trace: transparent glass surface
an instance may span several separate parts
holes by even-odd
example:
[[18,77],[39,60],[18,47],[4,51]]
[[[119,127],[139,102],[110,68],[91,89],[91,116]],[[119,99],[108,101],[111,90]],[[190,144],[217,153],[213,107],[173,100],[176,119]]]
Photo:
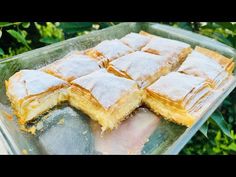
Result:
[[131,32],[137,32],[144,30],[153,34],[186,42],[193,46],[197,45],[215,50],[229,57],[236,58],[236,54],[234,49],[207,37],[177,28],[155,23],[121,23],[121,24],[64,41],[9,58],[0,62],[0,133],[9,154],[177,154],[198,130],[201,126],[236,86],[235,74],[231,79],[222,92],[217,95],[210,104],[201,113],[199,120],[192,126],[188,128],[171,123],[155,115],[146,108],[141,107],[136,110],[115,130],[101,134],[99,125],[95,122],[90,120],[88,116],[66,104],[54,108],[46,114],[40,116],[36,125],[37,130],[35,135],[23,131],[18,127],[16,116],[11,119],[8,117],[13,114],[8,100],[5,94],[5,86],[4,81],[21,69],[36,69],[46,65],[62,57],[70,51],[75,50],[83,50],[92,47],[106,39],[111,39],[120,38]]

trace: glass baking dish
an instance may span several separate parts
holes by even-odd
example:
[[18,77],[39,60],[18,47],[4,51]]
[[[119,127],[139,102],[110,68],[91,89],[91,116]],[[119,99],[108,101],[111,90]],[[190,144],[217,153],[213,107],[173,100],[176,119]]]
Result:
[[169,122],[151,113],[147,108],[143,107],[139,108],[114,131],[105,133],[101,136],[100,131],[100,127],[81,112],[71,107],[66,103],[55,108],[40,117],[36,127],[37,130],[35,135],[22,131],[17,124],[16,117],[11,118],[12,112],[9,102],[5,94],[5,86],[4,81],[21,69],[37,69],[59,59],[71,51],[76,50],[83,50],[94,46],[104,40],[111,39],[120,38],[131,32],[137,32],[143,30],[153,34],[168,38],[179,40],[188,43],[193,47],[197,45],[217,51],[226,56],[236,58],[236,51],[232,48],[207,37],[184,30],[156,23],[123,23],[105,29],[92,32],[88,34],[70,39],[28,52],[0,61],[0,134],[9,154],[177,154],[199,129],[213,112],[223,101],[236,86],[236,80],[235,73],[222,92],[217,95],[206,109],[202,111],[201,116],[197,122],[192,126],[188,128]]

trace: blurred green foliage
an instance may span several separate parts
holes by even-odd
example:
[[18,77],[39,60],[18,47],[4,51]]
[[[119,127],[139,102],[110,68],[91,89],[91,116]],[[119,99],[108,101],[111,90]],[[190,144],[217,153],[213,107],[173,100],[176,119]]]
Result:
[[112,22],[43,22],[45,23],[37,22],[0,22],[0,59],[9,57],[37,48],[50,44],[57,42],[73,37],[88,33],[88,32],[108,27],[118,23]]
[[[236,134],[233,132],[236,132],[236,88],[224,101],[220,107],[214,112],[210,118],[204,125],[200,130],[190,141],[180,153],[181,154],[218,154],[222,155],[231,154],[236,154]],[[236,23],[228,22],[207,22],[203,23],[197,22],[172,22],[167,24],[169,24],[179,28],[183,28],[187,30],[195,32],[212,38],[232,47],[236,48]]]
[[[16,55],[37,48],[67,39],[73,37],[88,33],[88,32],[108,27],[118,23],[112,22],[37,22],[0,22],[0,59],[2,59]],[[236,131],[236,91],[234,90],[217,110],[213,114],[209,120],[202,126],[199,132],[194,136],[180,153],[181,154],[236,154]],[[228,22],[174,22],[168,22],[167,24],[178,28],[182,28],[191,31],[207,36],[226,44],[232,47],[236,48],[236,23]]]

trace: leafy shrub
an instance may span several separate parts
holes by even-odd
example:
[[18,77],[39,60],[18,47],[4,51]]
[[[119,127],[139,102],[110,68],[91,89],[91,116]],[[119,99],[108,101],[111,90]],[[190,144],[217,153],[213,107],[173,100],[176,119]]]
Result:
[[46,22],[46,25],[40,25],[40,24],[36,22],[34,23],[40,34],[41,38],[40,37],[39,41],[46,44],[50,44],[64,40],[64,35],[63,30],[58,28],[58,23]]
[[81,35],[90,32],[88,31],[96,30],[108,27],[117,24],[113,22],[95,22],[97,23],[89,22],[48,22],[44,23],[32,22],[0,22],[0,59],[9,57],[40,47],[57,42],[73,37]]

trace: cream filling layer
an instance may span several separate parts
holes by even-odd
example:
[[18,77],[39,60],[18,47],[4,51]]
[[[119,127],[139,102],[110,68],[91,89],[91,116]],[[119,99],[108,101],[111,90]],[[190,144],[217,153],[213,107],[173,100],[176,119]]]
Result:
[[107,109],[106,109],[100,105],[94,97],[87,91],[78,87],[73,86],[69,88],[69,101],[72,106],[82,111],[86,114],[92,119],[98,122],[102,127],[102,131],[108,130],[112,130],[112,129],[117,127],[119,123],[123,120],[134,110],[141,105],[142,97],[142,93],[141,91],[137,89],[137,90],[131,93],[130,92],[125,95],[120,99],[113,105]]
[[68,98],[68,93],[67,88],[62,88],[54,91],[48,92],[46,92],[42,94],[28,98],[18,105],[15,106],[15,110],[17,111],[17,115],[20,117],[20,121],[24,121],[22,123],[26,122],[31,120],[40,114],[45,112],[60,103],[67,100]]

